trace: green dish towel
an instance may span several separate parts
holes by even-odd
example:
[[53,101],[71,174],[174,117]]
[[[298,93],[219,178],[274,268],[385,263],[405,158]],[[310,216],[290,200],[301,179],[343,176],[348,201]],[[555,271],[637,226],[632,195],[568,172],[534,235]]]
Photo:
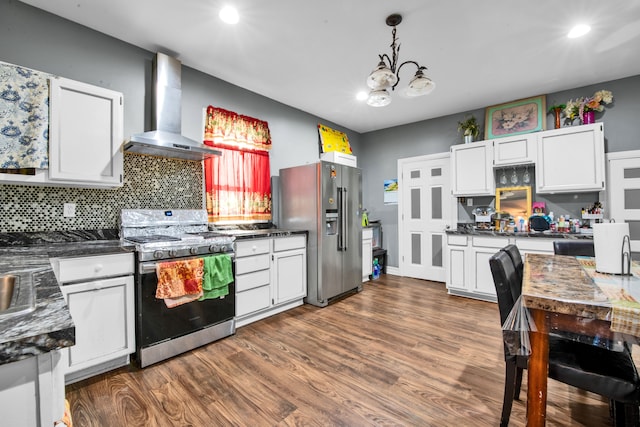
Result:
[[228,285],[233,282],[232,261],[230,255],[223,254],[223,255],[204,257],[203,295],[199,300],[219,298],[228,295],[229,291]]

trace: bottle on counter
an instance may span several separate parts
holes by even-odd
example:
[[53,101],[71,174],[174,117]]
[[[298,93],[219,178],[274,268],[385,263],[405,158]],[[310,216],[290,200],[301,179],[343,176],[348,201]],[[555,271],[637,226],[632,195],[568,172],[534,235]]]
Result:
[[381,276],[380,275],[381,270],[378,261],[377,257],[373,262],[373,268],[372,275],[373,279],[377,279]]

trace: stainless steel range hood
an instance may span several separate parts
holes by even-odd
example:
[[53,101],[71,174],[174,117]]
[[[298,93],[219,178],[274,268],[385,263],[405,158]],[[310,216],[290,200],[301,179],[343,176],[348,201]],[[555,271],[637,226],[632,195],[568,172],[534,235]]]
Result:
[[154,130],[134,135],[124,144],[124,151],[134,153],[193,161],[199,161],[210,157],[219,156],[222,152],[181,135],[181,62],[176,59],[161,53],[157,53],[153,65],[153,80],[154,90],[152,103],[153,107],[152,118],[154,125]]

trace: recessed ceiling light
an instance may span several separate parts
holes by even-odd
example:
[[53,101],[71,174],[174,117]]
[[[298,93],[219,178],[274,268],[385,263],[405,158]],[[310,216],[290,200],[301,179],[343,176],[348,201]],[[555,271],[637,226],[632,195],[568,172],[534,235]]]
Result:
[[362,101],[367,100],[368,96],[369,96],[368,92],[364,91],[361,91],[357,93],[356,98],[357,100]]
[[220,19],[224,22],[228,24],[235,24],[239,22],[239,15],[237,9],[232,6],[225,6],[220,10],[219,15]]
[[591,29],[592,28],[588,25],[584,24],[581,24],[574,26],[567,35],[567,37],[571,38],[575,38],[580,37],[588,33]]

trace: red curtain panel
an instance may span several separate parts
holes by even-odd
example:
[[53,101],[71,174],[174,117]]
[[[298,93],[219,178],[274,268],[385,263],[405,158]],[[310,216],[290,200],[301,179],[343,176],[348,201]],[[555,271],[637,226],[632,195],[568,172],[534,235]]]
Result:
[[205,172],[206,206],[210,222],[262,221],[271,219],[271,197],[269,151],[271,147],[271,140],[267,122],[225,110],[208,106],[205,123],[205,144],[218,148],[223,154],[218,157],[205,160]]

